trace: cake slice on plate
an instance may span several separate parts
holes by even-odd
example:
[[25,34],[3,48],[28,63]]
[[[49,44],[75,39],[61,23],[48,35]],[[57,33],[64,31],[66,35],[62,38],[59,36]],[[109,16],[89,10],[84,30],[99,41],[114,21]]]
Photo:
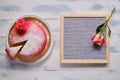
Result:
[[22,45],[18,45],[20,46],[16,46],[8,48],[5,49],[7,53],[11,60],[14,60],[16,56],[19,52],[22,47]]

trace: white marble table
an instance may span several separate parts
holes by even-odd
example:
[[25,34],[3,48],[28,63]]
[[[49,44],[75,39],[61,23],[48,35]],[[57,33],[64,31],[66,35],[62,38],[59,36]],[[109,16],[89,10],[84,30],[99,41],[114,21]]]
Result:
[[[120,80],[120,30],[120,0],[0,0],[0,80]],[[110,13],[113,7],[116,7],[116,11],[111,20],[110,24],[112,31],[111,39],[110,44],[110,63],[107,65],[89,64],[91,65],[85,64],[60,64],[60,54],[59,50],[60,46],[60,15],[63,13]],[[6,46],[6,42],[5,42],[8,29],[12,26],[9,26],[19,17],[24,15],[34,15],[42,17],[43,19],[47,21],[51,28],[52,28],[54,36],[54,46],[50,56],[43,62],[35,65],[27,65],[16,63],[11,63],[6,56],[7,56],[5,51],[4,50]]]

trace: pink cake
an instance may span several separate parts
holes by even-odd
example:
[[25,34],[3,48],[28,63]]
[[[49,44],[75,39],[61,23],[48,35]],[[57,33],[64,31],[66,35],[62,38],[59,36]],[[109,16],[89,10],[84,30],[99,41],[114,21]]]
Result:
[[8,48],[6,48],[6,51],[9,57],[13,60],[14,60],[16,56],[16,52],[17,54],[18,52],[22,47],[22,45],[17,46]]
[[19,19],[15,24],[13,28],[11,30],[9,34],[8,41],[10,45],[11,46],[7,48],[6,51],[9,57],[13,60],[16,58],[17,58],[22,61],[25,62],[33,62],[37,60],[42,56],[44,55],[43,52],[47,44],[47,40],[48,40],[47,34],[45,29],[42,25],[35,21],[31,21],[23,19]]

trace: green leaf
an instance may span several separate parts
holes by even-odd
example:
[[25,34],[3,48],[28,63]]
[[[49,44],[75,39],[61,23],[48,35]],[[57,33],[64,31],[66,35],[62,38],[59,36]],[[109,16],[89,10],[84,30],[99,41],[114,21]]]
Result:
[[110,28],[108,32],[109,38],[111,34],[111,32]]
[[109,27],[108,26],[107,24],[108,32],[109,38],[111,34],[111,31]]
[[96,30],[96,34],[99,33],[104,24],[104,23],[100,25],[99,25]]

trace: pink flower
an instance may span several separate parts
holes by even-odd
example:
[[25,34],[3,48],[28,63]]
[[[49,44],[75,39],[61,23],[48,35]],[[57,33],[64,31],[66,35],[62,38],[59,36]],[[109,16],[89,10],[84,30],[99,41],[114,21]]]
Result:
[[94,34],[93,33],[92,38],[93,43],[99,46],[101,46],[104,42],[105,44],[105,40],[102,34],[101,38],[99,34]]
[[16,29],[17,33],[21,35],[25,33],[26,31],[28,26],[26,21],[23,19],[19,19],[16,23]]

